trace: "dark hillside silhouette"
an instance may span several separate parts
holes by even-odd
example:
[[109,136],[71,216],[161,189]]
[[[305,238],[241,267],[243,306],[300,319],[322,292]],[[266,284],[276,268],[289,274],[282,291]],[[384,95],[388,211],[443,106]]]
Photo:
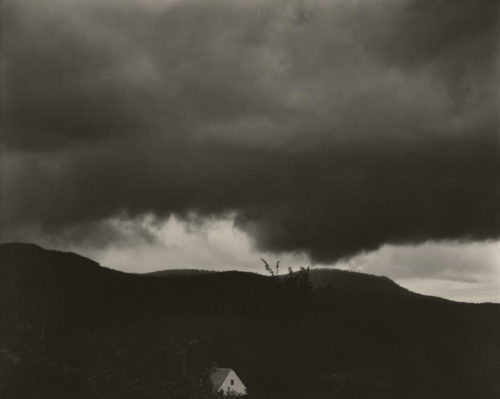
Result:
[[408,296],[409,295],[417,295],[398,285],[393,281],[386,277],[335,269],[317,269],[310,272],[309,279],[311,283],[314,287],[328,288],[329,286],[339,292],[363,295],[371,295],[375,294]]
[[205,274],[214,273],[213,271],[196,269],[169,269],[167,270],[163,270],[147,273],[145,275],[153,276],[158,277],[181,277],[186,276],[201,275]]
[[105,268],[91,260],[74,254],[47,250],[30,244],[2,244],[0,250],[0,398],[210,398],[211,394],[203,382],[206,371],[214,363],[237,370],[253,398],[459,398],[500,398],[500,305],[459,303],[415,294],[400,287],[387,278],[335,270],[310,270],[308,286],[289,283],[286,274],[276,278],[241,272],[128,274]]

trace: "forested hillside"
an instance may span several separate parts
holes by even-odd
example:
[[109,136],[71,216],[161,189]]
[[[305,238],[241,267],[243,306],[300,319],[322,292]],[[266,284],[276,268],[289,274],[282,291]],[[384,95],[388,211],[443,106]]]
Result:
[[93,261],[74,254],[47,250],[28,244],[2,244],[0,251],[0,398],[13,398],[207,398],[211,396],[206,373],[212,365],[234,368],[249,390],[250,398],[440,398],[500,398],[500,305],[458,303],[411,293],[385,278],[334,270],[311,270],[304,280],[291,276],[271,277],[239,272],[199,273],[195,272],[148,275],[127,274],[104,268]]

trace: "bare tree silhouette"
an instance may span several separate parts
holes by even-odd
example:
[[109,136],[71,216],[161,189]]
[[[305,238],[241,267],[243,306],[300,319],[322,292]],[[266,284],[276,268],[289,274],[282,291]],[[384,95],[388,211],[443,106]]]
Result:
[[276,264],[274,271],[269,264],[265,259],[261,258],[261,260],[264,264],[267,271],[272,277],[279,275],[279,265],[280,261],[278,260]]

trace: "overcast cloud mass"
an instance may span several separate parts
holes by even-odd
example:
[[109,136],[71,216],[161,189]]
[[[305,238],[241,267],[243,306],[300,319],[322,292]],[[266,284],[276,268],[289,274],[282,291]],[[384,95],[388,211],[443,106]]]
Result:
[[[172,216],[196,224],[233,215],[236,228],[249,236],[258,250],[273,253],[304,253],[315,263],[333,263],[386,246],[442,242],[496,241],[500,235],[500,187],[498,2],[485,0],[413,1],[278,1],[162,1],[16,0],[3,3],[2,40],[3,73],[2,224],[2,240],[39,241],[52,234],[67,243],[104,247],[133,237],[150,243],[158,239],[152,230],[140,222],[146,214],[152,224],[162,224]],[[133,226],[127,233],[109,220],[126,220]]]

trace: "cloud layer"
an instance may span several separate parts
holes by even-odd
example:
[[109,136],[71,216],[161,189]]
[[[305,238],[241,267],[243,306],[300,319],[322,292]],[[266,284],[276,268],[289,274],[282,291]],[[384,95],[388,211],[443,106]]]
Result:
[[3,9],[4,115],[2,186],[3,239],[21,238],[29,232],[99,236],[103,243],[118,239],[113,233],[97,234],[99,223],[113,217],[133,219],[150,213],[160,220],[174,214],[181,218],[236,214],[236,226],[253,237],[258,248],[267,251],[301,251],[317,262],[330,262],[387,244],[418,243],[434,240],[486,240],[500,237],[500,160],[498,128],[498,4],[493,1],[264,1],[153,1],[143,2],[52,1],[8,1]]

